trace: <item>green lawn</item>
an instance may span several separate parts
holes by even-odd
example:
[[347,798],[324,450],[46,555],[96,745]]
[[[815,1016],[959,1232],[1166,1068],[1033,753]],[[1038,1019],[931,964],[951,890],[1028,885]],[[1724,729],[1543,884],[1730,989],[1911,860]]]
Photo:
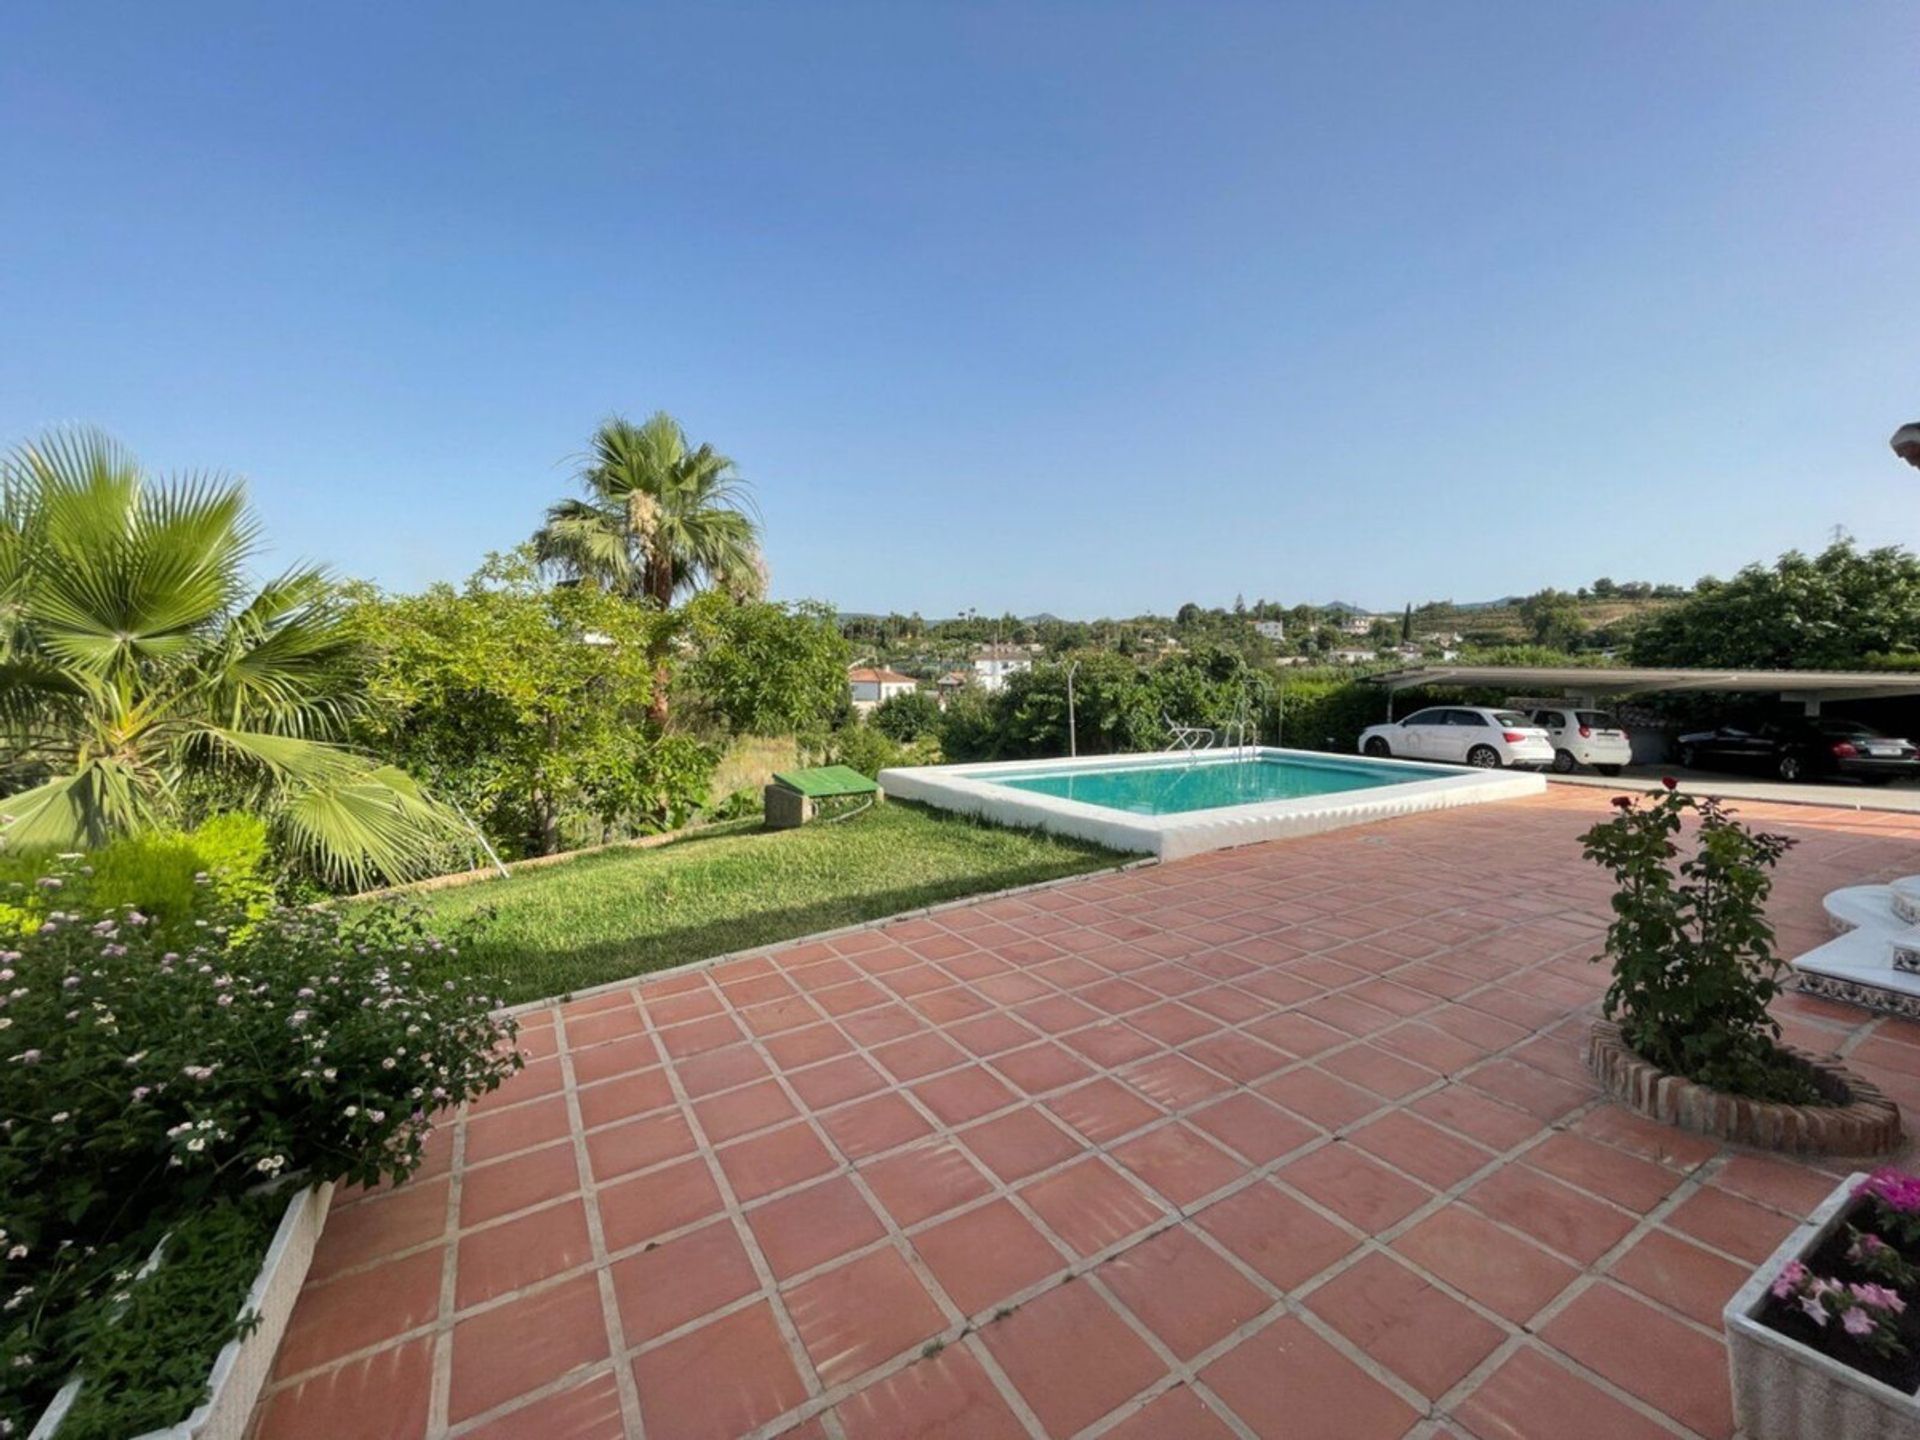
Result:
[[459,969],[493,976],[508,1003],[546,997],[703,958],[886,916],[951,899],[1105,868],[1129,858],[1066,838],[996,827],[891,801],[845,820],[780,832],[723,826],[656,849],[607,851],[560,865],[418,897],[436,921],[450,923],[490,914],[481,941],[461,954]]

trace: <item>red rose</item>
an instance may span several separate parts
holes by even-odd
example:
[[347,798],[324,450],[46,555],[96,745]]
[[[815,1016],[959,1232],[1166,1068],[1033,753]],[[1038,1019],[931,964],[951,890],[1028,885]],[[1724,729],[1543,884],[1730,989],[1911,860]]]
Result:
[[1615,807],[1623,811],[1630,810],[1633,806],[1633,802],[1631,798],[1627,796],[1617,796],[1612,798],[1610,803]]
[[1677,778],[1670,776],[1663,776],[1661,782],[1666,789],[1670,791],[1677,789]]

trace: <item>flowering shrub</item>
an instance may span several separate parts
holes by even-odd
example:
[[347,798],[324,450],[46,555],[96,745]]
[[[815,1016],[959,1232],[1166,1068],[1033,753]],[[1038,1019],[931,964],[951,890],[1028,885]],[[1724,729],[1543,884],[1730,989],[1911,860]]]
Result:
[[1900,1353],[1904,1348],[1897,1335],[1898,1318],[1906,1311],[1906,1304],[1895,1291],[1878,1283],[1844,1282],[1815,1274],[1799,1260],[1790,1261],[1769,1288],[1775,1299],[1790,1301],[1823,1330],[1837,1320],[1839,1331],[1868,1351],[1883,1356]]
[[1920,1178],[1892,1169],[1882,1169],[1869,1176],[1854,1189],[1855,1196],[1865,1200],[1874,1217],[1876,1227],[1909,1248],[1920,1248]]
[[519,1063],[513,1022],[492,1017],[491,1002],[472,985],[416,980],[414,961],[458,949],[404,909],[361,907],[349,912],[279,909],[197,926],[198,943],[180,944],[136,909],[87,914],[50,909],[32,933],[0,943],[0,1436],[16,1433],[74,1365],[76,1336],[98,1328],[99,1307],[124,1303],[128,1280],[157,1240],[178,1223],[281,1175],[371,1184],[403,1178],[418,1167],[436,1114],[497,1086]]
[[[1768,1012],[1784,973],[1764,911],[1772,881],[1769,873],[1793,842],[1788,837],[1751,831],[1713,799],[1680,794],[1668,778],[1664,790],[1642,800],[1622,795],[1612,800],[1617,813],[1582,836],[1585,856],[1612,872],[1617,884],[1604,958],[1612,964],[1613,981],[1605,996],[1605,1014],[1618,1022],[1627,1045],[1650,1063],[1713,1088],[1766,1100],[1824,1103],[1808,1072],[1777,1049],[1780,1028]],[[1696,850],[1683,860],[1677,842],[1690,811],[1697,817]]]

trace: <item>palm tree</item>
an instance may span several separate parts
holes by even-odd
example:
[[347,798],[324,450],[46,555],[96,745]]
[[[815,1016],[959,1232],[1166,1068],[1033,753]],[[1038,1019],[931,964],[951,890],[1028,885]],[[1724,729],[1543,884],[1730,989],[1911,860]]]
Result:
[[[544,526],[533,536],[537,556],[572,579],[652,602],[665,612],[681,592],[713,583],[744,597],[764,592],[765,574],[751,499],[731,460],[708,445],[691,446],[682,427],[663,411],[638,426],[616,415],[597,429],[579,475],[587,498],[565,500],[549,508]],[[662,625],[655,644],[656,681],[649,708],[653,721],[664,726],[668,713],[666,656],[671,630]]]
[[351,884],[418,873],[449,830],[448,814],[400,771],[331,742],[357,705],[358,650],[343,630],[337,589],[322,570],[296,567],[254,589],[246,574],[259,534],[239,483],[216,474],[193,474],[155,482],[123,448],[96,431],[55,432],[0,457],[0,817],[0,848],[11,851],[94,847],[118,835],[175,824],[214,804],[265,813],[284,839],[334,881]]

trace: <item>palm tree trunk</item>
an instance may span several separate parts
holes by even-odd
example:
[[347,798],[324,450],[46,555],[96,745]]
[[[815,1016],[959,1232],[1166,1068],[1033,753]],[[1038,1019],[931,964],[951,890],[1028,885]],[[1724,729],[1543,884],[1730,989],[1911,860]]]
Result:
[[648,557],[643,583],[648,596],[658,603],[663,618],[659,638],[655,641],[653,687],[648,710],[649,718],[657,731],[664,732],[669,720],[670,704],[668,693],[670,669],[667,653],[668,639],[665,617],[671,606],[675,583],[671,557],[657,552]]

